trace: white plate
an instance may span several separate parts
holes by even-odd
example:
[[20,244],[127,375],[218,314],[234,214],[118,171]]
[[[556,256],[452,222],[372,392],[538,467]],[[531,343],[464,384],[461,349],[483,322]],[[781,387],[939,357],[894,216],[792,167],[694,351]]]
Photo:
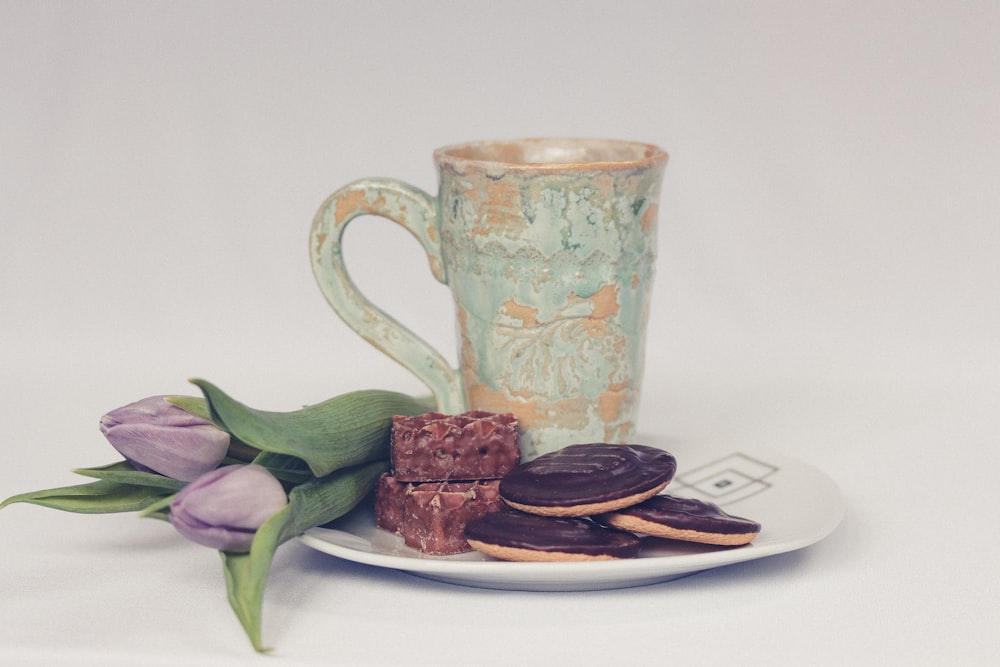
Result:
[[629,560],[539,563],[497,561],[475,552],[453,556],[430,556],[405,546],[401,538],[375,527],[371,504],[365,505],[328,527],[312,529],[299,538],[308,546],[340,558],[377,567],[396,569],[441,582],[485,588],[533,591],[579,591],[624,588],[661,582],[713,568],[800,549],[823,539],[837,527],[843,515],[843,500],[834,481],[809,465],[776,453],[754,449],[678,443],[661,444],[645,439],[645,443],[664,447],[678,459],[678,473],[665,492],[674,495],[696,497],[716,503],[730,513],[755,520],[763,525],[760,535],[749,545],[732,548],[711,547],[645,537],[639,558]]

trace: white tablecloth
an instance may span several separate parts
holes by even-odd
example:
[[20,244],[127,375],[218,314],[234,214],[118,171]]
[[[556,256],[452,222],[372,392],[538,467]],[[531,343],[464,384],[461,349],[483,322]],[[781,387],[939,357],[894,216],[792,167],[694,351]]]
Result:
[[[503,592],[448,585],[336,559],[291,541],[276,556],[265,598],[264,637],[272,658],[255,656],[226,602],[218,555],[182,539],[168,524],[131,515],[79,516],[22,504],[0,510],[0,665],[245,665],[276,658],[284,665],[335,664],[998,664],[999,539],[995,521],[1000,440],[999,188],[1000,14],[995,4],[918,3],[280,3],[15,3],[0,4],[0,399],[4,428],[0,458],[0,496],[83,481],[69,470],[117,459],[96,428],[101,413],[150,394],[195,392],[186,379],[205,376],[253,406],[284,411],[365,386],[422,393],[417,381],[350,332],[326,307],[310,275],[305,244],[312,216],[330,191],[356,177],[392,175],[433,191],[432,148],[469,139],[537,135],[617,136],[659,143],[671,153],[661,205],[661,245],[640,429],[661,439],[770,448],[813,465],[838,482],[848,510],[838,530],[810,548],[647,587],[580,593]],[[410,237],[374,220],[348,232],[353,274],[369,295],[447,351],[454,345],[448,291],[434,282]]]

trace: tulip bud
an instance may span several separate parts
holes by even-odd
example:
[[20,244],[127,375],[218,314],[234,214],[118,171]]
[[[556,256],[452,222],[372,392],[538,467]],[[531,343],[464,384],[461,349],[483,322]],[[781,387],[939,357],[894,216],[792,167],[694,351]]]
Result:
[[153,396],[116,409],[103,416],[100,423],[101,431],[116,450],[137,469],[154,472],[182,481],[191,481],[218,466],[225,457],[230,441],[229,434],[215,427],[211,422],[196,416],[166,400],[166,396]]
[[183,488],[170,504],[170,521],[180,533],[192,541],[222,551],[249,552],[256,530],[267,520],[287,504],[288,498],[280,482],[263,466],[251,464],[222,467],[205,474]]

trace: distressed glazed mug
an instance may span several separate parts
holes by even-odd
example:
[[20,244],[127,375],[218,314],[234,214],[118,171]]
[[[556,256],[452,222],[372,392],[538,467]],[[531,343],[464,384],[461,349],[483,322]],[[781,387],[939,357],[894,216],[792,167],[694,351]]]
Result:
[[[627,442],[634,434],[644,362],[646,329],[654,271],[659,190],[668,155],[653,145],[621,141],[581,139],[532,139],[452,145],[433,152],[440,179],[437,197],[394,179],[366,178],[343,187],[326,200],[315,217],[310,242],[313,271],[326,300],[353,330],[424,381],[436,397],[438,410],[450,414],[472,409],[515,413],[522,428],[522,450],[525,461],[575,442]],[[370,301],[353,284],[343,262],[341,239],[346,225],[362,214],[388,218],[410,231],[424,247],[435,279],[450,286],[455,302],[459,368],[454,370],[438,351]]]

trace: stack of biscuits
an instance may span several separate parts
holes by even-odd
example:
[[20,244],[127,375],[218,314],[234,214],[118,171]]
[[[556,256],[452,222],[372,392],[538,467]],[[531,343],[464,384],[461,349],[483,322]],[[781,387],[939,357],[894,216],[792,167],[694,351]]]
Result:
[[471,547],[465,538],[465,527],[471,521],[501,508],[503,504],[499,494],[499,480],[520,463],[519,427],[514,415],[471,411],[457,415],[449,415],[433,412],[415,416],[398,416],[393,419],[390,444],[390,471],[382,475],[376,486],[375,509],[376,526],[402,536],[406,545],[428,554],[445,555],[470,551]]
[[500,497],[512,510],[487,514],[467,524],[464,536],[474,549],[503,560],[546,561],[602,560],[637,557],[641,546],[639,534],[668,539],[731,547],[750,543],[760,531],[760,523],[728,514],[710,502],[660,494],[673,478],[677,462],[670,453],[651,446],[593,443],[572,445],[522,464],[506,475],[498,487]]

